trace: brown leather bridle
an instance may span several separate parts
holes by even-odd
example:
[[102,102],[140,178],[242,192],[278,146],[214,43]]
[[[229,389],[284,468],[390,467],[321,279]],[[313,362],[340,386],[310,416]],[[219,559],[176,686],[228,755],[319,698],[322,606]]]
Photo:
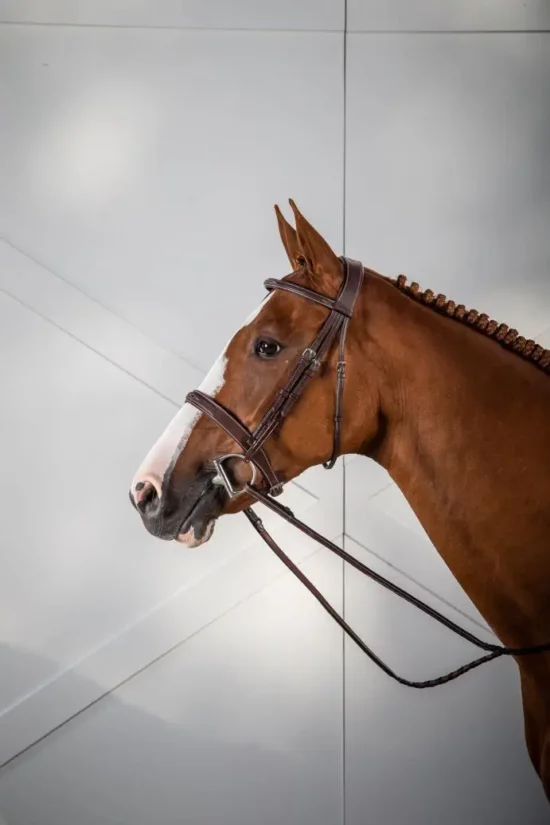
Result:
[[242,449],[242,454],[231,453],[215,459],[214,464],[217,472],[216,483],[222,483],[230,497],[234,497],[244,490],[235,488],[223,466],[228,458],[239,458],[254,465],[262,475],[262,490],[276,496],[282,492],[284,481],[273,469],[263,446],[267,440],[282,423],[317,371],[336,338],[339,338],[334,421],[334,437],[332,454],[323,467],[330,469],[334,466],[340,450],[342,419],[342,400],[345,377],[345,349],[348,326],[363,282],[364,270],[361,262],[341,257],[345,274],[343,285],[337,298],[333,299],[292,282],[268,278],[264,283],[267,290],[281,290],[305,298],[330,310],[329,314],[311,345],[304,350],[286,383],[277,395],[274,402],[254,431],[250,431],[236,416],[218,401],[197,389],[187,395],[186,401],[208,416],[230,436]]
[[[333,467],[340,452],[342,417],[342,403],[346,364],[345,359],[346,336],[356,301],[363,283],[364,269],[360,262],[342,256],[344,283],[337,298],[333,299],[289,281],[269,279],[264,282],[268,290],[279,289],[307,299],[330,310],[329,314],[311,345],[304,350],[286,383],[257,427],[252,431],[233,413],[213,398],[198,390],[188,393],[186,401],[208,416],[240,446],[242,453],[230,453],[212,460],[216,473],[213,483],[222,485],[230,498],[247,493],[358,570],[479,648],[485,650],[486,654],[438,678],[421,681],[409,680],[398,675],[376,655],[336,611],[294,562],[290,560],[273,539],[255,512],[249,507],[243,511],[256,531],[293,574],[300,580],[361,650],[390,677],[404,686],[416,688],[434,687],[448,682],[486,662],[504,655],[520,656],[550,651],[550,643],[521,648],[511,648],[485,642],[362,563],[295,517],[291,510],[272,498],[282,492],[285,480],[275,472],[264,449],[265,442],[282,423],[307,386],[338,336],[338,350],[333,447],[331,456],[323,465],[327,470]],[[241,459],[252,466],[252,481],[237,489],[224,468],[224,462],[230,458]],[[257,470],[261,475],[261,484],[256,486]]]

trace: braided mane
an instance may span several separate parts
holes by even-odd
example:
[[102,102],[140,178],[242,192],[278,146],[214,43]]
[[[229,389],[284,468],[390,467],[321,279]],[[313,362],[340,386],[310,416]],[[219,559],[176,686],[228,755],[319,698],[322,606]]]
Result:
[[403,293],[441,314],[459,321],[494,339],[504,347],[520,355],[550,375],[550,350],[544,348],[531,339],[527,339],[520,335],[517,330],[511,329],[505,324],[490,320],[489,316],[474,309],[469,310],[463,305],[447,299],[445,295],[441,294],[435,295],[433,291],[429,289],[421,291],[418,283],[414,282],[407,284],[407,278],[403,275],[399,275],[397,279],[385,278]]

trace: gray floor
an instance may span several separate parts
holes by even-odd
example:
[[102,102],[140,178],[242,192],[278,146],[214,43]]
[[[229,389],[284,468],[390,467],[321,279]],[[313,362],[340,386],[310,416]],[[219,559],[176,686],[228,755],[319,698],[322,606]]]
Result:
[[[451,2],[391,0],[268,0],[69,3],[65,0],[0,0],[0,366],[3,394],[0,416],[2,520],[0,566],[0,816],[1,825],[280,825],[464,825],[541,825],[549,820],[548,807],[525,752],[517,675],[511,662],[498,662],[436,691],[406,691],[379,674],[257,541],[243,518],[224,519],[208,547],[192,553],[155,541],[142,530],[127,500],[128,484],[139,461],[237,326],[263,295],[262,280],[287,273],[272,207],[291,196],[336,249],[394,276],[400,272],[550,344],[550,165],[550,4],[543,2]],[[484,621],[446,569],[400,492],[379,467],[355,457],[328,473],[316,467],[287,488],[286,501],[311,525],[473,631],[490,636]],[[467,661],[472,650],[361,577],[266,514],[280,540],[382,656],[410,677],[429,677]]]

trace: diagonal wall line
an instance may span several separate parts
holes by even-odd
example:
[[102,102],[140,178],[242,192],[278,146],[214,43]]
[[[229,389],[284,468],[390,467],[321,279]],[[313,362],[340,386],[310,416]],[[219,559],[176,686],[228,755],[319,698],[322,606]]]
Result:
[[132,372],[103,353],[47,316],[7,290],[0,286],[0,292],[4,294],[9,298],[36,315],[55,328],[118,369],[162,398],[167,401],[176,408],[179,408],[179,403],[172,398],[164,394],[152,385],[139,377]]
[[550,349],[550,327],[541,331],[538,335],[534,336],[534,340],[543,347]]
[[[2,273],[0,270],[0,292],[49,324],[131,378],[167,402],[176,410],[182,406],[183,399],[179,400],[172,394],[165,392],[152,382],[139,375],[136,370],[122,364],[119,358],[111,357],[106,351],[107,347],[94,346],[84,335],[69,329],[62,322],[58,322],[47,313],[42,311],[19,295],[15,294],[13,290],[2,285]],[[130,324],[129,327],[134,330],[147,342],[151,343],[159,353],[167,352],[171,359],[173,358],[172,367],[181,365],[182,371],[192,370],[194,379],[199,383],[199,378],[203,376],[183,359],[166,350],[145,336],[136,328]],[[64,284],[94,306],[105,312],[125,326],[127,322],[69,283],[57,276],[44,266],[44,270]],[[5,240],[0,239],[0,252],[2,243],[11,248],[42,270],[42,264],[24,253]],[[306,483],[292,479],[289,484],[316,498],[316,494],[309,489]],[[185,376],[182,372],[180,385],[184,393],[194,385],[189,382],[189,376]],[[170,383],[175,385],[177,376],[172,374]],[[160,383],[167,384],[166,380]]]
[[[138,668],[98,695],[43,734],[27,745],[21,748],[0,764],[0,773],[13,764],[22,757],[72,721],[124,686],[181,647],[188,641],[229,614],[285,577],[291,577],[292,573],[282,566],[280,572],[217,615],[212,619],[201,626],[195,631],[187,635],[150,660],[144,665]],[[324,548],[317,546],[315,550],[302,557],[297,564],[301,568],[317,555],[323,552]],[[341,536],[340,532],[332,540],[336,542]]]
[[135,379],[175,406],[180,407],[188,390],[202,381],[205,373],[196,369],[183,358],[164,348],[131,324],[43,265],[39,260],[28,255],[3,238],[0,242],[0,289],[21,305]]
[[38,258],[21,248],[11,240],[2,234],[0,240],[24,257],[31,261],[46,272],[51,276],[67,285],[71,289],[78,293],[110,315],[120,320],[125,324],[153,343],[156,346],[161,348],[172,356],[203,375],[205,371],[199,366],[191,361],[188,357],[172,350],[159,342],[142,329],[138,327],[132,322],[89,294],[80,287],[76,285],[68,278],[53,270]]
[[393,564],[381,555],[377,553],[363,543],[351,534],[347,533],[346,536],[356,544],[385,565],[395,571],[428,594],[436,599],[448,608],[459,614],[468,621],[473,623],[486,633],[490,634],[493,638],[497,637],[490,628],[483,624],[477,619],[455,605],[397,566]]

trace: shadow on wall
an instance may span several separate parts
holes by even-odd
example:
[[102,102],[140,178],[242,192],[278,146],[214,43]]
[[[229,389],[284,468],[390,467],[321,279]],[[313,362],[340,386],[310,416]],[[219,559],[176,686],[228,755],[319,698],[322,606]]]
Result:
[[[287,814],[302,825],[327,823],[326,793],[315,793],[315,758],[308,760],[289,752],[279,754],[249,743],[245,745],[220,738],[216,722],[210,724],[207,716],[202,716],[202,725],[190,728],[180,721],[170,723],[110,694],[76,717],[0,770],[0,825],[166,825],[249,825],[280,825]],[[35,654],[1,645],[0,654],[6,667],[49,671],[51,663]],[[75,674],[70,686],[79,693],[91,684]],[[182,697],[181,719],[186,716],[185,701]],[[173,688],[168,699],[175,710]],[[134,687],[128,684],[125,689],[130,696]]]

